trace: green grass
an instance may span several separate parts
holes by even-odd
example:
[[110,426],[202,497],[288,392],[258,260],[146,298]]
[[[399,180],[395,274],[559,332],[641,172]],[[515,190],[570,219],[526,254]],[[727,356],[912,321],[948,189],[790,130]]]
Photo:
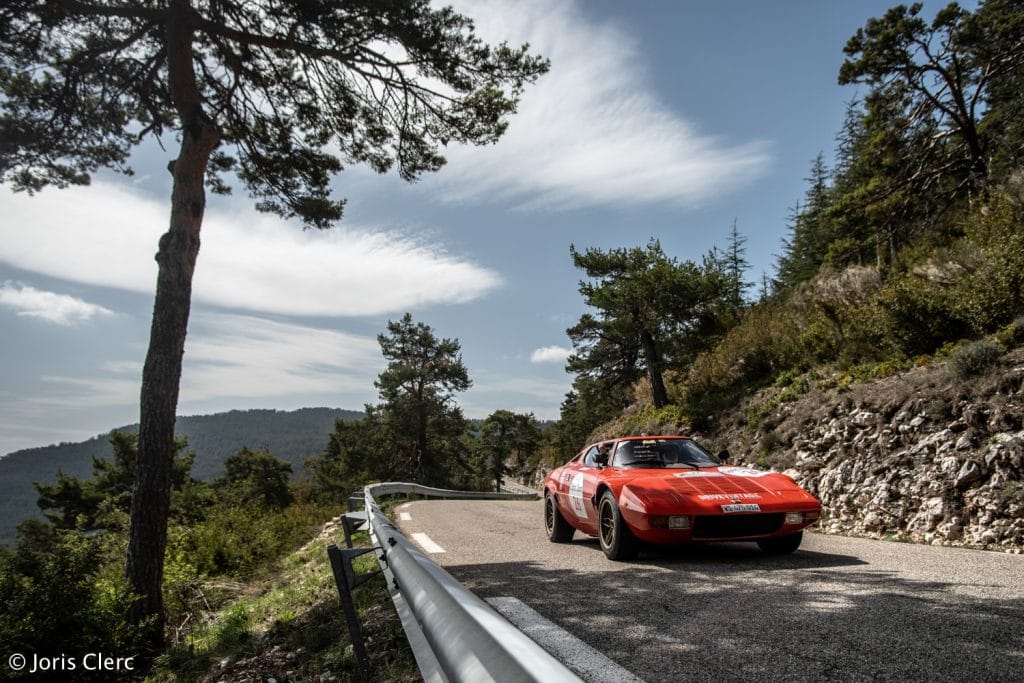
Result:
[[[344,548],[344,536],[340,528],[321,535],[297,551],[281,559],[272,570],[250,581],[224,586],[206,586],[211,591],[229,591],[216,606],[201,616],[178,646],[160,658],[148,681],[228,681],[257,680],[360,681],[348,631],[326,549],[330,542]],[[381,576],[355,589],[354,596],[375,681],[418,681],[419,673]],[[373,552],[356,559],[356,573],[373,571],[379,568]],[[357,546],[368,547],[368,535],[360,532],[354,539]]]

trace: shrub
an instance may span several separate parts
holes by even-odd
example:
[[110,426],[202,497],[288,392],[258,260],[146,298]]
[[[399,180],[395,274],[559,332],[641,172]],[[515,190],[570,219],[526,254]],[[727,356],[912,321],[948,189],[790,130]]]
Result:
[[690,420],[681,406],[669,404],[657,410],[652,407],[646,408],[637,415],[627,427],[630,434],[675,434],[687,431]]
[[966,230],[967,238],[962,245],[964,255],[960,258],[971,265],[970,273],[957,287],[954,305],[960,316],[970,321],[977,333],[987,333],[1006,325],[1024,313],[1024,213],[1003,195],[996,195],[988,206],[974,215]]
[[210,508],[205,521],[189,528],[181,528],[172,539],[169,555],[174,558],[180,553],[189,559],[189,563],[198,575],[221,575],[252,571],[276,557],[301,545],[324,520],[337,513],[337,507],[295,504],[279,511],[253,504],[242,506],[226,502]]
[[1024,344],[1024,316],[1021,316],[997,332],[994,336],[995,341],[1007,349],[1010,349],[1016,346]]
[[954,339],[962,335],[963,329],[972,330],[971,325],[954,312],[951,297],[946,286],[923,277],[908,274],[893,278],[880,295],[880,303],[890,318],[890,327],[887,332],[905,355],[912,357],[933,352],[949,339]]
[[821,313],[817,313],[808,319],[803,325],[799,335],[799,343],[803,362],[792,370],[798,373],[802,370],[815,364],[828,361],[835,358],[841,350],[843,338],[835,319]]
[[949,366],[955,375],[960,378],[965,378],[979,374],[994,363],[1003,354],[1003,350],[997,343],[987,340],[979,340],[962,345],[952,352],[949,358]]
[[[74,531],[57,530],[45,524],[32,520],[20,526],[17,546],[14,550],[0,549],[0,639],[8,653],[80,656],[90,652],[139,652],[139,644],[135,639],[136,632],[126,619],[132,596],[118,572],[108,572],[109,563],[102,538],[86,537]],[[78,670],[75,680],[106,680],[110,674]],[[26,669],[22,674],[11,672],[13,678],[33,678]]]
[[685,379],[687,403],[700,406],[708,395],[731,393],[735,389],[769,383],[774,376],[789,369],[799,367],[803,356],[799,338],[804,322],[802,314],[783,304],[765,302],[748,310],[740,323],[726,334],[725,338],[711,351],[700,354],[691,365]]

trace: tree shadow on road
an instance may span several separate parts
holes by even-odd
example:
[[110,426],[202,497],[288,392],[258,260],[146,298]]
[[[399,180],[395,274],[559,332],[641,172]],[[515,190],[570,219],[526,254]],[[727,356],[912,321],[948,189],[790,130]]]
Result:
[[[661,681],[849,681],[872,680],[907,681],[1018,680],[1024,668],[1024,598],[983,598],[960,589],[956,576],[947,581],[913,581],[891,571],[874,570],[857,557],[804,550],[787,556],[767,556],[750,544],[728,543],[693,546],[667,552],[644,552],[636,563],[609,563],[607,570],[550,569],[533,561],[448,567],[448,571],[482,597],[514,596],[650,683]],[[593,546],[600,552],[594,539],[576,540],[571,546]]]

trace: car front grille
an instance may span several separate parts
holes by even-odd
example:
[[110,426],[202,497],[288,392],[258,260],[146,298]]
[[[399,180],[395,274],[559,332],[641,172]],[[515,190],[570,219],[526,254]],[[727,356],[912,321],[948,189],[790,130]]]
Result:
[[778,530],[783,522],[783,513],[767,513],[763,514],[732,515],[726,516],[696,516],[692,538],[701,539],[739,538],[766,535]]

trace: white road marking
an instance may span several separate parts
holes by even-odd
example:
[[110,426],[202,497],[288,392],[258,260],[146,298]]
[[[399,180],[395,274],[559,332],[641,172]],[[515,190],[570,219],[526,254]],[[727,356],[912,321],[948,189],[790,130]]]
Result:
[[412,519],[411,514],[407,512],[400,512],[399,517],[400,521],[411,521]]
[[426,552],[432,554],[437,554],[446,552],[442,547],[437,544],[425,533],[413,533],[411,535],[414,541]]
[[513,624],[538,644],[554,656],[588,683],[644,683],[643,681],[604,655],[548,620],[517,598],[509,597],[491,597],[486,601]]

